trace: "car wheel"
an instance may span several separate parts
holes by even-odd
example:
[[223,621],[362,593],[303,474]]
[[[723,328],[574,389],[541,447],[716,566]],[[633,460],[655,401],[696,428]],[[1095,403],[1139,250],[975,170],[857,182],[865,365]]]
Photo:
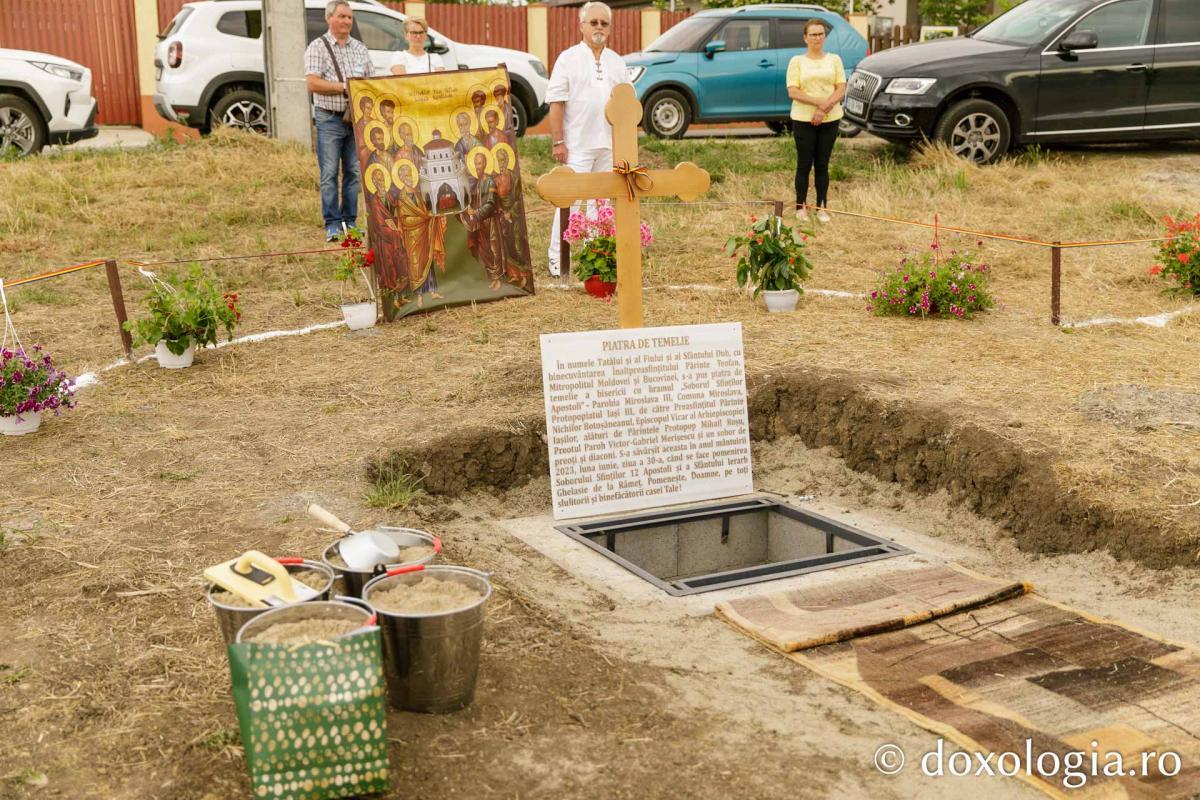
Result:
[[21,97],[13,94],[0,94],[0,156],[14,150],[20,157],[40,152],[46,144],[46,133],[44,124],[40,114],[30,103]]
[[782,135],[789,131],[790,125],[784,122],[776,120],[770,120],[765,123],[766,127],[773,133],[776,135]]
[[645,110],[643,125],[647,133],[660,138],[677,139],[681,138],[690,126],[691,118],[690,104],[682,94],[673,90],[664,90],[654,94],[644,106]]
[[517,137],[524,137],[528,123],[528,112],[522,100],[515,95],[510,95],[511,101],[511,123]]
[[213,128],[220,125],[264,134],[268,133],[269,127],[265,97],[260,91],[242,89],[226,93],[213,105],[211,114]]
[[839,120],[839,126],[838,130],[840,138],[853,138],[861,133],[862,129],[844,117]]
[[979,99],[968,99],[955,104],[942,115],[934,129],[934,138],[946,143],[956,155],[981,164],[994,163],[1008,151],[1011,140],[1011,126],[1005,113],[996,105],[988,101]]

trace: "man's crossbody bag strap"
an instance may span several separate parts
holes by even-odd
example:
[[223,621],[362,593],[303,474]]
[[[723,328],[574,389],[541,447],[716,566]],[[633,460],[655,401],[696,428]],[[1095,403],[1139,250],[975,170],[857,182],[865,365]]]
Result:
[[[321,40],[325,46],[330,56],[332,62],[339,82],[345,86],[346,82],[340,68],[340,66],[327,38],[322,34]],[[342,115],[342,121],[348,125],[353,124],[352,110],[349,104],[349,98],[347,95],[347,106]]]

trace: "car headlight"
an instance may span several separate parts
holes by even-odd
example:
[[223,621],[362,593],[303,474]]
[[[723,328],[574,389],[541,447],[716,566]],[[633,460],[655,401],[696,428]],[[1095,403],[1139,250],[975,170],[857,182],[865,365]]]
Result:
[[627,75],[629,82],[634,83],[640,79],[647,69],[643,66],[637,66],[633,67],[627,67]]
[[546,67],[541,60],[534,59],[530,61],[531,67],[536,74],[543,78],[548,78],[549,76]]
[[45,62],[30,61],[29,63],[49,73],[62,78],[78,82],[82,81],[83,75],[82,71],[63,65]]
[[884,93],[890,94],[911,95],[921,95],[925,93],[936,83],[936,79],[932,78],[896,78],[891,80]]

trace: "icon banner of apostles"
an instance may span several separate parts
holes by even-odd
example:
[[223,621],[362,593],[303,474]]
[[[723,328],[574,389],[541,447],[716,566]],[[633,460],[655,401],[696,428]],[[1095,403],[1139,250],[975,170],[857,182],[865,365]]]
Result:
[[510,105],[507,69],[501,67],[350,80],[356,146],[361,165],[362,191],[368,217],[368,231],[384,318],[389,321],[412,313],[448,306],[532,294],[534,290],[523,198],[523,189]]

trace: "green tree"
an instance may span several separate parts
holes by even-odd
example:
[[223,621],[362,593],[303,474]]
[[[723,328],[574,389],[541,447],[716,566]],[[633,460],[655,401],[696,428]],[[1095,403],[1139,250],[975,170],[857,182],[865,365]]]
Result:
[[943,25],[976,25],[990,18],[990,0],[918,0],[918,11],[924,24]]

